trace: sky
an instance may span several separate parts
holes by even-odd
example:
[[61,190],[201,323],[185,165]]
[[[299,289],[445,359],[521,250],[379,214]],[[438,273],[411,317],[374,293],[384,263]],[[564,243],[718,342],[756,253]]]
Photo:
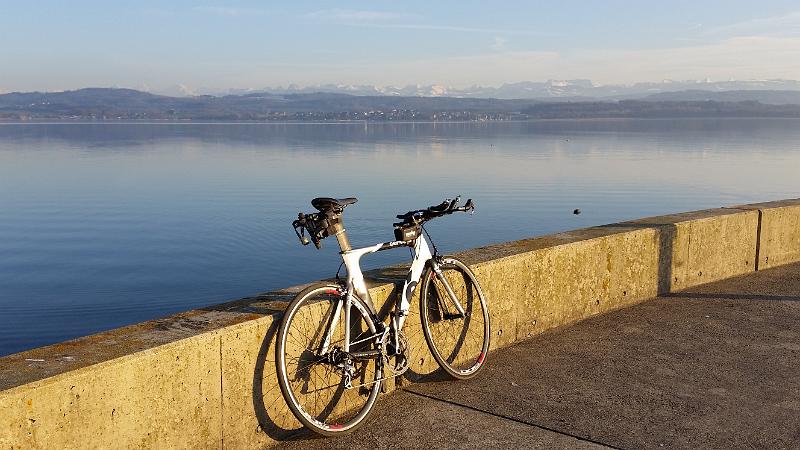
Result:
[[497,86],[503,83],[555,79],[590,79],[603,85],[665,80],[800,79],[800,3],[796,1],[711,0],[507,1],[301,1],[283,2],[231,1],[220,2],[174,1],[0,1],[0,91],[47,91],[93,87],[126,87],[157,91],[180,85],[193,89],[244,89],[295,85],[339,84],[472,86]]

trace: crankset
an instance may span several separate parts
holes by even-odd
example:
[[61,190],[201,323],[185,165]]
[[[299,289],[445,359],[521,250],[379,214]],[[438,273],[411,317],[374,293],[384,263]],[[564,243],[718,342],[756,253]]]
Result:
[[384,367],[393,374],[388,378],[399,376],[403,374],[408,370],[410,358],[408,356],[408,342],[406,336],[400,331],[396,331],[398,338],[398,345],[395,349],[395,342],[390,333],[385,333],[382,340],[383,358]]

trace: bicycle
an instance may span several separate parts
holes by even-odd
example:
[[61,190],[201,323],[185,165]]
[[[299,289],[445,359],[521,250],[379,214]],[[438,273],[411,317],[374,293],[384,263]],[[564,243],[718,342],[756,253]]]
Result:
[[[292,225],[301,243],[308,246],[310,240],[318,250],[324,237],[333,236],[337,238],[347,275],[342,281],[337,270],[336,281],[316,283],[299,292],[286,309],[277,334],[276,353],[278,384],[291,411],[304,426],[322,435],[331,436],[352,432],[364,422],[372,410],[384,380],[402,375],[409,369],[408,341],[401,331],[410,310],[410,302],[416,287],[421,281],[420,302],[421,325],[429,349],[444,372],[457,379],[473,378],[484,367],[490,343],[489,308],[475,276],[466,264],[455,258],[439,255],[434,244],[432,253],[425,238],[424,224],[432,219],[457,212],[474,211],[472,199],[459,208],[459,197],[425,209],[412,211],[397,216],[401,221],[394,224],[395,240],[359,249],[351,248],[342,220],[344,209],[358,200],[354,198],[326,198],[314,198],[311,203],[319,212],[307,214],[300,213]],[[388,326],[379,319],[360,268],[360,258],[367,254],[402,247],[411,247],[412,259],[409,271],[389,319]]]

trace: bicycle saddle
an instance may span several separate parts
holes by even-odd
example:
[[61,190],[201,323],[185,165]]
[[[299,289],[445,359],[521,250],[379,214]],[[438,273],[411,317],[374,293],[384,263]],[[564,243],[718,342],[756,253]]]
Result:
[[325,212],[331,210],[339,211],[343,210],[347,206],[357,202],[357,198],[346,198],[338,199],[326,197],[320,197],[318,198],[314,198],[311,202],[312,206],[321,212]]

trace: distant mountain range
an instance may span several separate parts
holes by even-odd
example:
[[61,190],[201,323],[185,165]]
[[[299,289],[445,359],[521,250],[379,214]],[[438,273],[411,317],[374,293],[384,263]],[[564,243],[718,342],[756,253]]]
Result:
[[687,90],[676,92],[668,92],[649,95],[642,99],[652,101],[706,101],[729,102],[756,101],[765,104],[775,105],[796,104],[800,104],[800,91],[788,90],[746,90],[724,91]]
[[535,118],[644,117],[726,117],[731,116],[800,117],[800,90],[774,90],[770,89],[725,91],[690,90],[650,94],[634,99],[605,97],[601,99],[579,96],[505,99],[501,98],[425,96],[409,95],[357,95],[321,92],[309,93],[250,93],[241,95],[174,97],[153,94],[130,89],[88,88],[72,91],[45,93],[12,93],[0,95],[0,119],[8,120],[239,120],[278,121],[400,120],[501,120]]
[[699,90],[713,92],[747,90],[781,90],[800,91],[800,81],[790,80],[686,81],[664,81],[656,83],[638,83],[630,85],[601,85],[585,79],[575,80],[552,80],[537,82],[528,81],[504,84],[498,87],[489,87],[475,86],[461,89],[437,85],[410,85],[403,87],[363,85],[328,84],[304,86],[291,85],[287,87],[252,89],[202,89],[194,90],[184,85],[177,85],[171,88],[153,92],[173,96],[191,96],[203,94],[218,95],[240,95],[254,93],[264,93],[277,95],[311,93],[334,93],[363,96],[432,97],[517,99],[535,99],[539,100],[569,98],[618,99],[628,99],[639,98],[653,94],[691,90]]

